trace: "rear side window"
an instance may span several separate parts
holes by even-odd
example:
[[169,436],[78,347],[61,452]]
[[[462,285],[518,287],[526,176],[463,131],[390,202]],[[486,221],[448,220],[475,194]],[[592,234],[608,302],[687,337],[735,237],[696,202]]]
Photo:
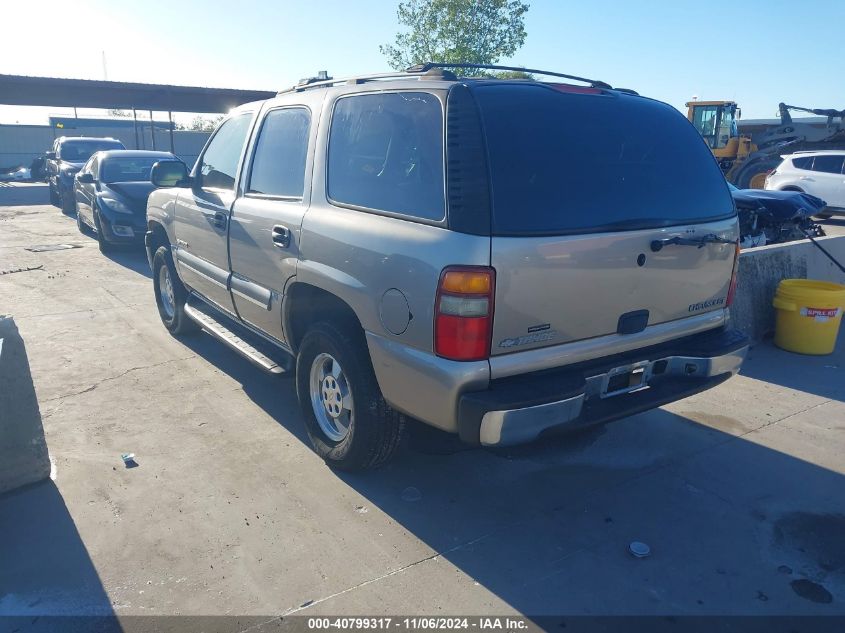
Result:
[[237,170],[241,154],[249,128],[252,113],[243,113],[225,121],[213,136],[201,159],[199,167],[199,173],[202,187],[214,189],[233,190]]
[[813,157],[803,157],[799,158],[793,158],[792,161],[793,166],[798,169],[808,170],[812,170]]
[[813,171],[837,174],[842,173],[843,163],[843,156],[831,155],[818,155],[814,157],[813,167]]
[[500,235],[562,234],[658,227],[707,221],[732,216],[735,209],[726,182],[714,158],[694,127],[671,106],[641,98],[622,95],[569,94],[543,85],[489,85],[476,88],[488,149],[493,199],[493,233]]
[[301,198],[303,194],[310,122],[310,114],[308,109],[297,107],[274,110],[267,114],[261,127],[254,155],[249,187],[247,193],[252,193],[283,197]]
[[430,220],[442,220],[445,216],[443,165],[443,122],[441,102],[432,94],[420,92],[399,92],[350,96],[339,99],[335,105],[329,138],[328,193],[332,202]]

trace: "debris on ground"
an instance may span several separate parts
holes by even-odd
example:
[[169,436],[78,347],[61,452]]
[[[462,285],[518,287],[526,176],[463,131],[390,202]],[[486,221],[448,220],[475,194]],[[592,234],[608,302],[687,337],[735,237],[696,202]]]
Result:
[[125,464],[126,468],[133,468],[138,466],[138,464],[135,460],[135,456],[134,453],[125,453],[121,454],[121,458]]
[[24,267],[15,268],[15,269],[0,270],[0,276],[10,274],[23,272],[27,272],[36,270],[40,270],[43,268],[43,264],[39,264],[38,266]]
[[630,553],[634,556],[638,558],[644,558],[650,555],[650,548],[647,544],[638,541],[634,541],[630,543],[628,548]]
[[414,502],[418,501],[422,499],[422,493],[415,487],[410,486],[404,489],[401,494],[401,500],[409,502]]
[[66,244],[61,244],[38,245],[27,247],[24,249],[31,252],[45,252],[81,248],[81,245],[70,244]]

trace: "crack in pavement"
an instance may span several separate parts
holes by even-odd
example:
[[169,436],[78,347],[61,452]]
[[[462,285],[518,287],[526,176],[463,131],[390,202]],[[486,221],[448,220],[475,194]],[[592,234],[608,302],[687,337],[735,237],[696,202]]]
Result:
[[81,390],[57,396],[43,400],[43,402],[51,402],[76,396],[93,391],[104,383],[110,381],[119,379],[134,371],[150,369],[162,366],[170,363],[188,360],[198,357],[195,354],[190,356],[181,358],[171,359],[150,365],[145,366],[133,367],[126,370],[115,376],[106,377],[87,387]]
[[459,544],[445,550],[436,552],[430,555],[374,578],[362,582],[342,590],[315,600],[309,601],[298,607],[291,607],[282,613],[282,617],[290,615],[306,609],[326,601],[400,573],[429,561],[435,560],[442,556],[447,555],[464,548],[473,545],[498,533],[525,522],[526,521],[516,521],[502,526],[488,533],[465,542]]

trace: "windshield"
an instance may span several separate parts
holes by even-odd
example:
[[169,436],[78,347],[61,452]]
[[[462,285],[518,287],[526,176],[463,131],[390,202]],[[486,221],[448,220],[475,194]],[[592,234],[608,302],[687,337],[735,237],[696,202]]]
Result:
[[720,169],[696,131],[682,115],[668,105],[642,98],[612,95],[571,95],[538,85],[494,85],[477,87],[476,91],[486,135],[492,183],[494,232],[499,235],[559,234],[658,227],[713,220],[733,215],[733,204]]
[[93,140],[79,141],[67,141],[62,143],[59,150],[59,156],[62,160],[72,162],[86,162],[96,151],[116,149],[124,149],[124,146],[118,141]]
[[161,157],[109,157],[100,165],[100,180],[105,183],[150,181],[151,168],[155,163],[165,159]]

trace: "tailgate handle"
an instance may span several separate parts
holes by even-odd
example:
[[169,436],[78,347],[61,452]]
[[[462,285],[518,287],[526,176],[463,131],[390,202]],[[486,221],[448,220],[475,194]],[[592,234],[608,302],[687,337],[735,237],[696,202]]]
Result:
[[623,314],[619,317],[617,327],[617,333],[621,335],[632,334],[638,333],[644,330],[647,325],[649,317],[649,310],[638,310]]

